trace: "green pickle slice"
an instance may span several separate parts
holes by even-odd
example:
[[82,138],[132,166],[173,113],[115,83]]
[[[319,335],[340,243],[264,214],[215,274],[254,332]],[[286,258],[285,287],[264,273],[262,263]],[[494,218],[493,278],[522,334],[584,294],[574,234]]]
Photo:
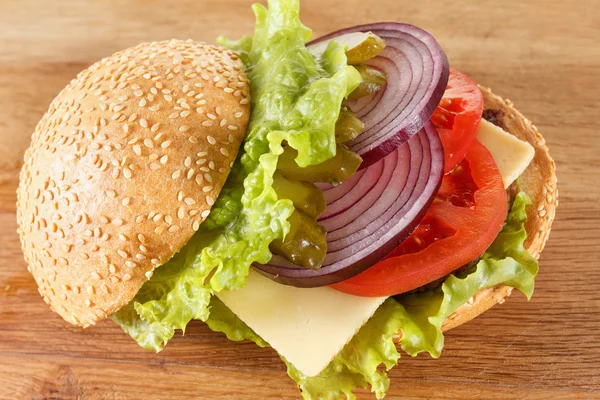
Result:
[[[386,46],[385,41],[371,32],[353,32],[330,39],[347,46],[346,55],[348,65],[354,65],[359,64],[369,60],[379,54]],[[310,51],[314,54],[322,54],[326,49],[329,41],[324,41],[311,46]]]
[[345,143],[353,140],[364,131],[364,123],[356,117],[355,113],[346,105],[342,105],[341,111],[335,127],[336,143]]
[[348,60],[348,64],[353,65],[362,63],[378,55],[385,47],[385,41],[371,32],[362,33],[362,31],[345,35],[340,38],[336,38],[337,41],[348,45],[348,50],[345,52]]
[[332,158],[322,163],[316,165],[303,168],[299,167],[294,159],[297,157],[297,151],[287,145],[278,160],[277,170],[286,178],[290,180],[294,180],[312,182],[328,182],[335,185],[344,181],[353,176],[358,169],[362,161],[361,157],[350,150],[343,144],[336,144],[336,155]]
[[315,218],[307,215],[300,211],[296,210],[290,217],[288,221],[291,227],[289,232],[283,241],[277,239],[270,244],[270,250],[274,253],[284,257],[295,265],[301,267],[314,269],[318,269],[321,265],[326,254],[327,250],[326,230],[317,223]]
[[275,172],[274,177],[273,187],[280,199],[288,199],[292,201],[296,209],[315,219],[319,217],[326,209],[326,201],[322,191],[312,183],[295,180],[290,180],[283,177],[279,172]]
[[386,77],[383,72],[373,67],[362,64],[360,65],[356,65],[355,67],[361,75],[362,81],[359,85],[348,97],[349,100],[354,100],[371,95],[379,91],[386,83]]

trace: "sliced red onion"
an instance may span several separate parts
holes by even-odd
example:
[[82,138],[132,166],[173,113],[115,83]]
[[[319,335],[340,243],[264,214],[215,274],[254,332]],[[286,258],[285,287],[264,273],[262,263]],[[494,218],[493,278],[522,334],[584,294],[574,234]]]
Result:
[[411,25],[391,22],[356,26],[331,33],[313,41],[308,46],[331,40],[342,35],[355,32],[372,32],[386,41],[386,47],[380,54],[365,63],[386,72],[387,82],[386,87],[371,96],[349,103],[350,107],[365,124],[365,131],[354,140],[349,148],[364,158],[360,168],[365,168],[375,163],[395,150],[419,131],[430,118],[442,98],[448,81],[449,69],[446,55],[432,36],[421,29]]
[[297,267],[276,254],[267,265],[255,265],[261,273],[280,283],[301,287],[313,287],[329,285],[349,278],[367,269],[385,257],[412,233],[429,207],[439,187],[443,171],[443,149],[437,132],[431,123],[427,122],[417,135],[378,162],[364,170],[337,187],[322,187],[328,203],[327,209],[318,222],[327,229],[328,251],[322,267],[316,270]]

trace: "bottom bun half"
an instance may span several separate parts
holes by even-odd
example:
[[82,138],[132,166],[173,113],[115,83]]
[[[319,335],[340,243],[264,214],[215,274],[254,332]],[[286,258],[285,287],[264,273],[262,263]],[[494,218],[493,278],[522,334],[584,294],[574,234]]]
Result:
[[[503,127],[512,135],[531,144],[535,150],[535,157],[519,179],[519,188],[530,196],[533,203],[526,208],[528,219],[525,226],[528,236],[525,242],[525,247],[531,255],[538,259],[548,238],[558,202],[557,180],[555,170],[555,164],[550,155],[544,139],[535,126],[516,109],[511,101],[496,95],[488,88],[480,87],[484,98],[484,109],[490,109],[499,110]],[[478,316],[497,304],[502,304],[511,293],[514,288],[502,285],[480,290],[466,303],[458,308],[456,312],[450,315],[443,324],[442,331],[446,332]],[[401,331],[396,339],[400,339]]]

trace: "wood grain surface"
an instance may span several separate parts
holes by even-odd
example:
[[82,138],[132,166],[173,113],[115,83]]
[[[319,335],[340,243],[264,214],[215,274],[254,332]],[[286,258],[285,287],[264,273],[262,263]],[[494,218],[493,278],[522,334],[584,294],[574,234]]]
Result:
[[[467,72],[480,83],[513,100],[518,108],[536,124],[545,137],[557,164],[561,204],[546,251],[542,255],[536,293],[530,303],[517,293],[479,318],[446,334],[446,349],[440,359],[404,357],[390,375],[393,383],[387,398],[484,399],[600,399],[600,140],[598,136],[600,75],[600,12],[597,0],[563,1],[494,0],[457,2],[394,0],[303,0],[302,18],[318,35],[345,26],[384,20],[411,22],[431,32],[439,40],[454,67]],[[113,323],[107,320],[84,332],[65,323],[45,306],[22,259],[15,223],[15,193],[21,159],[35,125],[57,92],[81,70],[102,57],[140,42],[175,37],[211,41],[220,33],[235,37],[252,32],[253,20],[248,1],[224,0],[122,0],[1,0],[0,5],[0,399],[98,399],[299,398],[299,394],[273,350],[258,348],[251,343],[234,344],[195,321],[159,355],[141,349]],[[373,398],[363,393],[358,397]]]

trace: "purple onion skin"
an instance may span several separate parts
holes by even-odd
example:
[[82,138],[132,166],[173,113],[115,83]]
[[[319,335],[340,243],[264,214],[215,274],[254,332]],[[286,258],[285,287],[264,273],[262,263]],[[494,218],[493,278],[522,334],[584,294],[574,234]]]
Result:
[[[425,176],[419,170],[419,177],[417,183],[411,188],[404,189],[413,191],[407,202],[400,209],[404,209],[408,203],[410,211],[421,202],[420,210],[385,243],[378,244],[374,243],[369,246],[370,251],[363,257],[351,263],[336,262],[330,265],[325,265],[317,270],[308,269],[295,267],[290,263],[275,256],[268,265],[255,265],[255,269],[260,273],[279,283],[299,287],[317,287],[330,285],[352,277],[366,270],[387,256],[415,230],[429,208],[440,186],[443,174],[443,164],[444,154],[440,139],[433,125],[428,123],[412,140],[420,140],[423,147],[422,151],[430,151],[430,161],[429,170]],[[424,187],[421,193],[414,193],[414,189],[420,185]],[[350,258],[355,254],[351,246],[347,250]],[[422,168],[422,164],[418,166],[411,165],[411,168]],[[396,218],[402,220],[403,215]],[[427,140],[424,147],[423,140]]]
[[[364,159],[359,169],[365,168],[377,162],[395,150],[418,132],[430,118],[433,114],[445,91],[448,82],[449,72],[449,65],[446,55],[437,42],[429,33],[413,25],[390,22],[382,22],[355,26],[333,32],[308,43],[308,46],[345,34],[355,32],[366,32],[370,31],[384,39],[389,36],[390,40],[402,40],[409,46],[414,47],[413,43],[408,42],[405,38],[409,38],[426,47],[429,52],[427,55],[431,57],[432,75],[431,80],[424,82],[429,85],[422,98],[417,99],[419,103],[400,121],[392,121],[395,129],[389,128],[391,123],[379,128],[366,126],[364,131],[349,147]],[[359,144],[370,135],[376,135],[385,130],[389,130],[383,141],[375,146],[366,146]],[[399,115],[405,110],[400,107],[394,107],[382,119],[394,119],[393,114]],[[395,82],[388,82],[384,90],[392,90]],[[385,58],[386,50],[381,55],[374,58],[375,62],[379,58]],[[422,85],[422,81],[414,84]],[[396,37],[392,36],[395,31]],[[424,64],[426,60],[421,60]]]

